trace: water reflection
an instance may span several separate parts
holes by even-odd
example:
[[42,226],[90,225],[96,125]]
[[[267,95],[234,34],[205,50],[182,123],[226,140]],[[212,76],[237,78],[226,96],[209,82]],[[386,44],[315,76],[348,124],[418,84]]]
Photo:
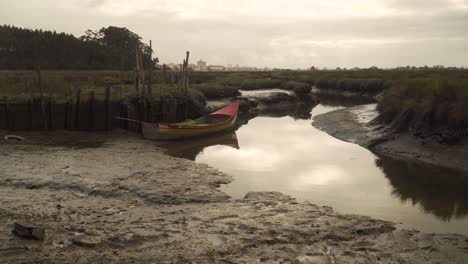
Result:
[[229,147],[236,149],[239,149],[239,145],[236,133],[234,132],[227,132],[213,135],[209,137],[204,137],[193,139],[183,140],[175,142],[171,142],[161,146],[166,149],[166,153],[172,156],[178,157],[182,157],[191,160],[195,160],[197,155],[202,152],[206,148],[212,146],[221,145]]
[[260,109],[257,115],[259,116],[272,117],[284,117],[288,116],[292,117],[296,120],[308,120],[312,117],[311,112],[314,106],[315,105],[306,105],[302,104],[296,105],[290,104],[292,105],[285,105],[281,107],[274,107],[264,108]]
[[381,169],[393,188],[392,194],[404,201],[409,201],[414,205],[420,205],[423,210],[427,213],[433,214],[441,220],[448,221],[454,218],[461,218],[468,215],[468,181],[467,172],[460,171],[412,162],[397,160],[387,157],[379,156],[375,163]]
[[[175,143],[178,148],[169,149],[169,153],[213,166],[234,177],[234,182],[222,187],[223,191],[235,198],[241,198],[249,191],[279,191],[302,200],[308,200],[321,205],[330,205],[340,212],[367,215],[377,218],[403,223],[401,227],[418,229],[428,232],[450,232],[468,234],[468,174],[460,172],[382,157],[378,157],[366,149],[337,139],[311,126],[311,120],[296,118],[292,112],[279,113],[277,117],[257,116],[246,118],[236,131],[236,140],[228,133],[218,137]],[[339,105],[329,106],[319,105],[312,110],[313,116],[344,107]]]
[[272,93],[280,93],[293,94],[293,92],[291,91],[286,90],[278,88],[273,88],[275,89],[268,89],[250,90],[240,90],[241,96],[248,97],[257,97],[268,96]]

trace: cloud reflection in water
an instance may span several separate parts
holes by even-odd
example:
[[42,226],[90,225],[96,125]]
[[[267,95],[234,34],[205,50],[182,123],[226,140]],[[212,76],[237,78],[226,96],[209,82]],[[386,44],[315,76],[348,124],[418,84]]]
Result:
[[[333,206],[339,212],[362,214],[397,222],[403,222],[403,227],[422,229],[431,232],[451,232],[468,234],[468,215],[466,195],[463,191],[468,189],[468,180],[456,177],[451,181],[445,181],[438,177],[428,184],[441,191],[434,196],[434,188],[426,188],[424,175],[417,173],[427,174],[417,166],[408,166],[401,162],[377,157],[369,151],[356,145],[338,140],[313,127],[310,120],[296,120],[288,116],[279,118],[267,117],[256,117],[236,131],[240,149],[217,145],[207,147],[195,157],[197,162],[206,163],[234,176],[234,181],[221,189],[235,198],[241,198],[249,191],[280,191],[302,200],[308,200],[316,204]],[[313,109],[313,114],[322,113],[336,109],[338,106],[326,106],[320,105]],[[436,174],[441,172],[435,169]]]

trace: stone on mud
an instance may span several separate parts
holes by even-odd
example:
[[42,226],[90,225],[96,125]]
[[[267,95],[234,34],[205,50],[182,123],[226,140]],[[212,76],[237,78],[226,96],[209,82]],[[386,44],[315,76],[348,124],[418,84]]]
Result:
[[243,200],[262,201],[269,201],[288,202],[292,202],[296,201],[296,199],[289,196],[281,193],[279,192],[249,192],[244,196]]
[[33,224],[26,222],[16,222],[14,225],[13,234],[23,238],[36,240],[43,241],[45,237],[45,229],[37,226]]
[[98,237],[82,235],[77,237],[72,240],[73,244],[74,244],[81,247],[93,248],[100,244],[101,243],[101,239]]

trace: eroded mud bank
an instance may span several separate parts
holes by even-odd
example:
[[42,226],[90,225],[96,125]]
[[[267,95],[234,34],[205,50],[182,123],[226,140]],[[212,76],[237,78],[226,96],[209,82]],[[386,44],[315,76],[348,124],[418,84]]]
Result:
[[[46,136],[27,133],[25,142],[0,142],[0,262],[5,263],[260,263],[468,263],[468,237],[450,234],[427,234],[412,230],[396,230],[392,223],[362,216],[338,214],[328,207],[317,206],[311,203],[299,203],[293,198],[275,192],[249,193],[244,199],[232,200],[216,186],[230,182],[231,177],[207,166],[167,156],[153,143],[125,133],[99,134],[54,133]],[[28,221],[45,228],[45,241],[25,240],[11,234],[15,221]]]
[[439,166],[465,170],[468,170],[468,143],[466,140],[454,145],[441,144],[431,139],[423,139],[413,136],[409,133],[405,132],[401,133],[393,133],[384,126],[371,122],[377,115],[375,108],[375,104],[371,104],[337,110],[314,117],[313,125],[318,128],[339,139],[357,144],[370,149],[377,153],[398,158],[402,158],[424,162]]

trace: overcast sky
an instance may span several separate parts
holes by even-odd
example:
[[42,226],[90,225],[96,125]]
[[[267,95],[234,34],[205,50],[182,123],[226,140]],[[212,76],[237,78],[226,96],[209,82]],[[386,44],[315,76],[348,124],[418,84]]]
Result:
[[438,65],[468,66],[468,0],[270,0],[60,0],[0,0],[0,23],[30,28],[37,28],[67,32],[80,36],[88,29],[98,29],[109,25],[125,27],[142,36],[145,41],[153,40],[153,46],[162,62],[181,62],[186,50],[191,50],[192,62],[201,58],[211,64],[234,64],[264,67],[303,68],[312,66],[327,67],[366,67],[370,66],[391,67],[402,65]]

